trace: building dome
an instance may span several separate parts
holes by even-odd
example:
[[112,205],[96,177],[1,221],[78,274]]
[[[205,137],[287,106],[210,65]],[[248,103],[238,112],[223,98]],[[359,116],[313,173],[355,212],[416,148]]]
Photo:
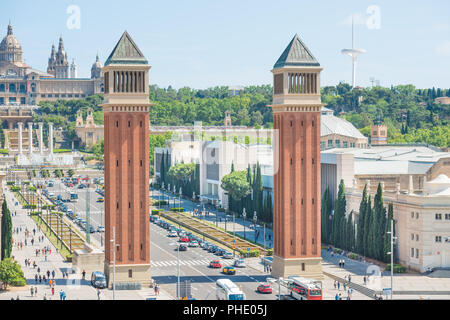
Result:
[[22,50],[22,48],[19,42],[15,36],[14,37],[13,32],[11,24],[9,24],[7,34],[3,39],[0,45],[0,49],[1,51],[10,50]]
[[103,67],[103,66],[99,59],[99,58],[98,54],[96,57],[96,61],[93,64],[91,68],[91,78],[100,78],[101,76],[101,70]]

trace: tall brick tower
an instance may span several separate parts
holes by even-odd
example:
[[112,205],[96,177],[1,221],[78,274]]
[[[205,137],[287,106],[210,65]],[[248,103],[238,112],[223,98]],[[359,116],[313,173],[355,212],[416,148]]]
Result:
[[148,73],[150,69],[149,63],[126,31],[115,47],[102,69],[105,85],[105,95],[103,107],[104,113],[105,213],[105,273],[109,280],[109,286],[112,286],[113,255],[112,250],[113,227],[115,227],[115,243],[116,283],[140,283],[147,286],[151,281],[150,268],[149,205],[149,106]]
[[274,171],[274,258],[272,270],[272,275],[276,277],[287,277],[291,275],[298,275],[314,279],[322,279],[321,252],[321,238],[320,213],[321,209],[320,172],[320,130],[321,118],[320,73],[323,69],[299,37],[296,34],[276,63],[272,71],[274,75],[273,116],[275,134]]

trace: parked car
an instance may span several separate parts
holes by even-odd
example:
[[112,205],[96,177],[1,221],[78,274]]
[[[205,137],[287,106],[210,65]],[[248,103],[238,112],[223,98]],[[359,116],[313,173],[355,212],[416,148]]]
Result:
[[168,235],[170,237],[177,237],[177,233],[174,231],[170,231]]
[[181,244],[178,246],[178,250],[181,251],[187,251],[187,245],[185,244]]
[[97,202],[104,202],[105,201],[103,197],[98,197]]
[[188,243],[189,242],[189,238],[185,236],[183,236],[179,238],[179,242],[183,242]]
[[235,275],[236,273],[236,269],[234,267],[230,266],[225,266],[227,267],[224,267],[222,271],[224,274],[231,275]]
[[105,230],[104,226],[98,226],[97,228],[97,232],[105,232]]
[[236,261],[235,259],[234,266],[236,267],[243,268],[247,267],[246,266],[244,259],[237,259]]
[[262,284],[257,287],[257,291],[260,293],[265,293],[270,294],[272,293],[272,289],[270,285],[271,284]]
[[213,253],[218,256],[224,256],[222,255],[226,252],[225,250],[221,248],[217,248],[217,250]]
[[214,260],[210,262],[209,267],[214,268],[221,268],[222,266],[219,260]]
[[218,249],[218,247],[214,245],[212,245],[208,247],[208,252],[213,253],[215,253]]
[[88,232],[92,233],[95,233],[96,232],[95,228],[91,225],[89,226],[90,228],[89,227],[90,231]]
[[198,247],[199,245],[197,241],[195,240],[193,240],[189,242],[189,247]]

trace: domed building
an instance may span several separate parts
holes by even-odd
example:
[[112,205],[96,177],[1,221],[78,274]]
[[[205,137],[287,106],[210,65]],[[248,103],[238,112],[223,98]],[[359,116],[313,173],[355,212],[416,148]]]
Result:
[[[102,93],[104,87],[101,72],[102,65],[97,54],[96,60],[92,66],[91,73],[91,78],[77,78],[77,67],[74,62],[70,66],[68,58],[68,54],[65,49],[62,35],[59,39],[58,51],[53,44],[51,51],[46,72],[34,69],[23,62],[23,53],[21,45],[13,32],[13,28],[10,22],[7,28],[7,33],[0,44],[0,110],[0,121],[7,121],[10,128],[15,127],[17,122],[22,121],[30,121],[20,117],[24,110],[29,109],[37,104],[41,101],[55,101],[59,99],[68,100],[86,98],[91,95]],[[12,114],[17,114],[17,117],[13,117]]]
[[98,54],[97,54],[96,58],[96,62],[92,65],[91,72],[91,79],[96,79],[101,78],[101,70],[103,67],[102,63],[100,62]]

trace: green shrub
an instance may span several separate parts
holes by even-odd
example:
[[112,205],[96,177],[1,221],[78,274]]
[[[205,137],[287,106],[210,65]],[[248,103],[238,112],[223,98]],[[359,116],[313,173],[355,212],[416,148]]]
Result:
[[[407,268],[404,266],[398,264],[394,264],[394,273],[407,273]],[[391,264],[387,264],[385,269],[386,271],[390,271],[391,269]]]
[[55,149],[54,148],[53,153],[70,153],[73,151],[69,149]]
[[267,250],[267,256],[273,256],[273,248],[271,248]]
[[155,201],[153,205],[156,206],[163,205],[167,205],[167,201],[165,200],[157,200],[159,201]]
[[11,282],[12,287],[13,286],[16,287],[22,287],[26,286],[26,279],[23,277],[19,277],[15,279]]
[[66,261],[68,262],[72,262],[72,257],[73,257],[71,254],[66,256]]
[[341,254],[343,250],[338,248],[334,248],[333,251],[338,254]]
[[36,205],[32,204],[27,204],[22,207],[25,209],[36,209],[37,207]]
[[3,154],[8,155],[9,154],[9,150],[5,149],[0,149],[0,154]]
[[349,253],[348,256],[348,258],[355,260],[358,260],[359,259],[359,255],[354,253]]
[[37,216],[42,215],[42,212],[40,211],[34,211],[29,214],[32,216]]
[[251,250],[249,251],[240,249],[239,251],[241,255],[245,256],[246,257],[259,257],[260,255],[260,251],[258,250]]
[[22,189],[18,186],[11,186],[10,189],[12,192],[17,192],[21,190]]
[[184,212],[185,210],[185,208],[181,207],[177,207],[175,208],[171,208],[171,211],[176,212]]
[[8,186],[12,186],[16,184],[15,183],[14,181],[8,181],[7,184]]
[[153,209],[151,212],[152,215],[158,215],[158,213],[162,210]]

